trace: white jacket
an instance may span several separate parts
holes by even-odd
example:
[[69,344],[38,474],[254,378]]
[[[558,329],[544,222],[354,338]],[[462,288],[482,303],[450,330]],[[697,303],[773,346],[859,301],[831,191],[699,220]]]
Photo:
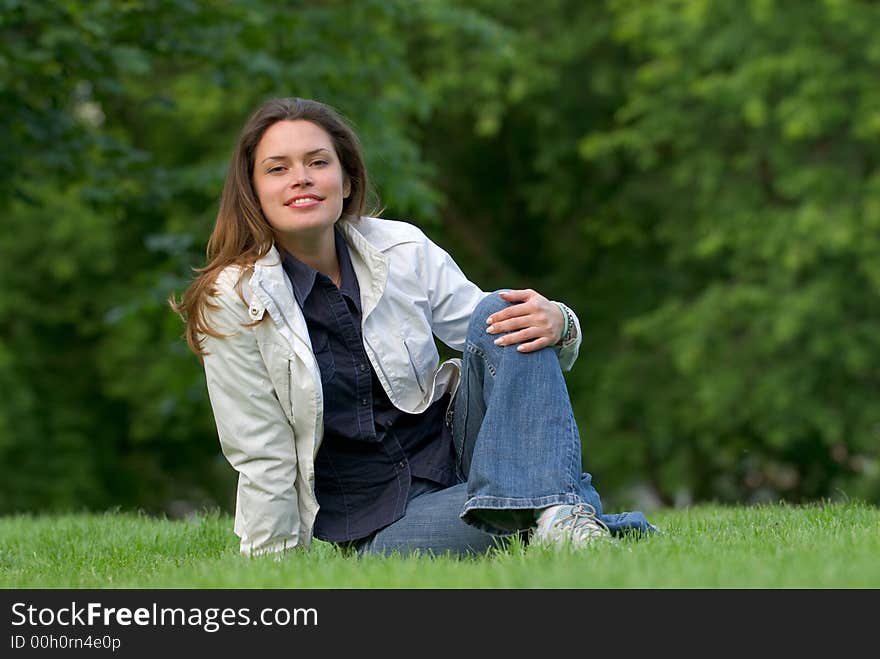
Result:
[[[241,278],[241,267],[228,267],[217,277],[215,302],[219,307],[206,313],[210,326],[226,337],[204,336],[207,385],[223,453],[239,474],[235,521],[242,554],[273,552],[310,544],[318,507],[314,486],[314,461],[323,433],[323,404],[320,374],[312,349],[304,316],[294,297],[292,286],[284,272],[278,251],[274,247],[254,265],[252,276]],[[463,349],[470,316],[480,300],[487,294],[467,279],[449,255],[414,226],[403,222],[364,217],[356,224],[340,223],[360,286],[364,347],[378,378],[393,404],[405,412],[418,413],[459,384],[460,360],[450,360],[441,365],[433,335],[458,352]],[[578,353],[581,333],[578,325],[576,342],[558,351],[562,368],[570,369]]]

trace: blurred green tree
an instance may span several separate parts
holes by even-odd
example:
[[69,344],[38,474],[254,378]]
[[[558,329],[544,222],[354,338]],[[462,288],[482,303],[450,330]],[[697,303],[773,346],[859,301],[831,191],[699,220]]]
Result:
[[[511,68],[494,80],[494,104],[458,104],[432,118],[426,149],[449,201],[442,211],[452,233],[460,235],[490,279],[500,285],[530,285],[572,302],[583,318],[587,336],[579,366],[569,377],[588,462],[601,490],[624,498],[626,486],[647,482],[661,501],[805,499],[843,494],[880,500],[878,372],[880,300],[877,295],[880,209],[880,89],[878,85],[880,5],[857,0],[796,1],[677,0],[588,3],[557,1],[546,4],[473,2],[512,34]],[[465,69],[448,98],[480,96],[477,74]],[[479,259],[479,245],[493,245],[494,259]]]

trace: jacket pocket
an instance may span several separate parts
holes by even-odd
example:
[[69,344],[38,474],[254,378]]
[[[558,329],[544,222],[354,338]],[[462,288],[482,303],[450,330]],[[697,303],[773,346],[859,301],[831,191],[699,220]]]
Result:
[[291,382],[290,369],[291,359],[287,348],[271,341],[266,341],[258,344],[276,398],[281,405],[288,420],[292,419],[291,394]]
[[421,373],[422,369],[419,365],[419,361],[414,356],[414,349],[405,338],[404,343],[411,369],[414,374],[414,378],[423,396],[427,395],[427,391],[424,378],[426,377]]

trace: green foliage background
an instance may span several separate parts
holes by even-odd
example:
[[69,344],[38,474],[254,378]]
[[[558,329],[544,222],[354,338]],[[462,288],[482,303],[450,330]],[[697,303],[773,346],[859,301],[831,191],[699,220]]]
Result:
[[204,504],[231,509],[234,476],[220,454],[200,365],[181,340],[182,325],[164,303],[170,292],[181,292],[204,257],[228,157],[248,112],[268,97],[298,95],[327,101],[351,119],[361,135],[385,217],[413,220],[445,246],[484,289],[528,286],[574,306],[587,334],[578,364],[568,380],[585,447],[585,465],[610,504],[796,500],[846,496],[880,502],[880,90],[880,4],[866,0],[546,0],[377,0],[306,2],[251,0],[0,0],[0,431],[0,513],[122,506],[175,514]]

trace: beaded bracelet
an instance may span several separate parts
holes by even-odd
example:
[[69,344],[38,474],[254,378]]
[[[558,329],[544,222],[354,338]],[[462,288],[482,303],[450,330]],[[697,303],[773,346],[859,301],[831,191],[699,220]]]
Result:
[[559,302],[553,302],[558,306],[564,317],[564,327],[560,338],[555,345],[562,345],[571,338],[571,332],[573,328],[573,322],[571,322],[570,313],[567,307],[563,304]]
[[573,311],[566,306],[565,308],[568,319],[568,328],[562,344],[569,344],[577,338],[577,327]]

